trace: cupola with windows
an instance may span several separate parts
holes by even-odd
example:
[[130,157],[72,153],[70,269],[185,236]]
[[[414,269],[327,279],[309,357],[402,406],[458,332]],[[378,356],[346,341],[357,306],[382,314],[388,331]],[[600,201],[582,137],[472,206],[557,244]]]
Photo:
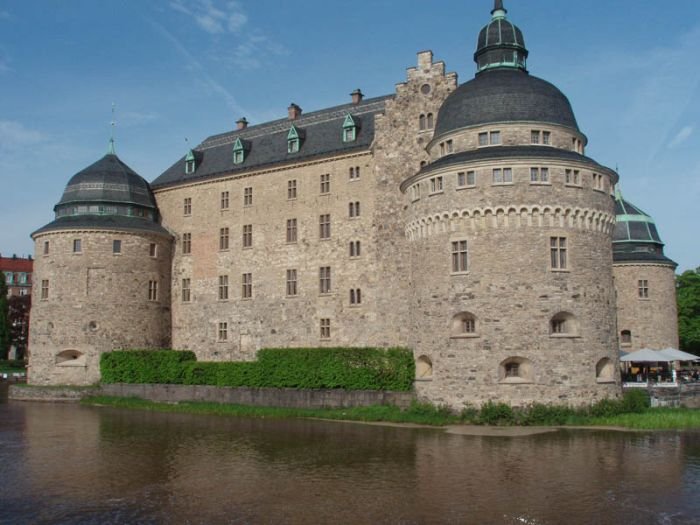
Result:
[[521,122],[548,124],[569,128],[585,143],[585,138],[580,131],[570,103],[567,98],[560,90],[550,83],[528,74],[526,64],[528,55],[522,31],[508,20],[502,0],[496,0],[490,21],[480,32],[474,57],[477,67],[475,78],[461,85],[445,100],[438,114],[434,140],[438,140],[440,136],[462,129],[491,124],[503,124]]
[[110,144],[107,154],[99,160],[76,174],[69,181],[60,200],[54,208],[55,220],[34,233],[80,227],[127,230],[142,230],[168,234],[158,223],[159,215],[155,199],[148,182],[122,161],[115,153],[113,139]]
[[653,218],[639,208],[623,198],[621,190],[617,187],[615,195],[615,205],[616,223],[613,235],[613,259],[615,263],[634,262],[654,262],[676,266],[676,263],[664,255],[663,249],[664,245],[659,235]]

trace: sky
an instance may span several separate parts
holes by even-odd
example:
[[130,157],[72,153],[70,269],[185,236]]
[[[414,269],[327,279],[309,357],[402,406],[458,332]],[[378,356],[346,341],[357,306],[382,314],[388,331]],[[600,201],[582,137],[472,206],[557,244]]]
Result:
[[[33,254],[30,233],[53,219],[53,209],[71,176],[101,158],[107,152],[115,103],[115,142],[118,156],[150,182],[206,137],[234,129],[236,120],[244,116],[253,124],[284,117],[289,103],[295,102],[307,112],[349,102],[349,92],[358,87],[369,97],[393,93],[408,67],[416,66],[416,52],[428,49],[464,82],[474,77],[473,57],[477,34],[489,20],[492,0],[298,0],[112,0],[0,0],[0,251],[4,256]],[[667,255],[679,263],[679,272],[700,266],[700,72],[700,2],[696,0],[588,0],[584,2],[542,0],[505,0],[509,18],[523,30],[529,52],[529,73],[555,83],[571,100],[580,128],[589,138],[587,154],[603,165],[619,169],[623,196],[655,218]]]

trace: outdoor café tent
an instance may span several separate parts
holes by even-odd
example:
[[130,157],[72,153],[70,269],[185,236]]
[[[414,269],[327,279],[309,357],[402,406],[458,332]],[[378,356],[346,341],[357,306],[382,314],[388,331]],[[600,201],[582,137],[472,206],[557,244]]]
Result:
[[694,355],[686,352],[671,348],[667,348],[657,352],[661,354],[674,361],[689,361],[700,360],[700,357]]
[[620,357],[620,361],[627,362],[667,362],[677,360],[676,358],[672,358],[651,349],[643,349],[630,353]]

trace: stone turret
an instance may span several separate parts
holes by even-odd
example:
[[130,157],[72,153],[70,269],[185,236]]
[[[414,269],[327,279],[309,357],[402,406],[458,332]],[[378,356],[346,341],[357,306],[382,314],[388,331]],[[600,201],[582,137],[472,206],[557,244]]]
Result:
[[121,348],[155,348],[168,346],[170,335],[170,284],[171,236],[159,223],[159,213],[148,183],[118,158],[111,144],[109,154],[72,177],[55,209],[55,220],[33,233],[36,255],[33,305],[30,333],[29,383],[89,385],[99,380],[99,358],[102,353]]

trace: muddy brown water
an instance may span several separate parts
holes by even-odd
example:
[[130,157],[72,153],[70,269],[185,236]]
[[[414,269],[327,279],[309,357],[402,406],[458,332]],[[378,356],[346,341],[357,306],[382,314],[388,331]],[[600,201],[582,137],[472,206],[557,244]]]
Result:
[[[435,430],[303,420],[250,419],[155,413],[64,404],[17,402],[0,400],[0,523],[65,524],[255,523],[328,524],[500,523],[511,524],[633,524],[700,523],[700,432],[629,432],[568,430],[513,437],[461,435]],[[0,385],[0,399],[7,387]]]

